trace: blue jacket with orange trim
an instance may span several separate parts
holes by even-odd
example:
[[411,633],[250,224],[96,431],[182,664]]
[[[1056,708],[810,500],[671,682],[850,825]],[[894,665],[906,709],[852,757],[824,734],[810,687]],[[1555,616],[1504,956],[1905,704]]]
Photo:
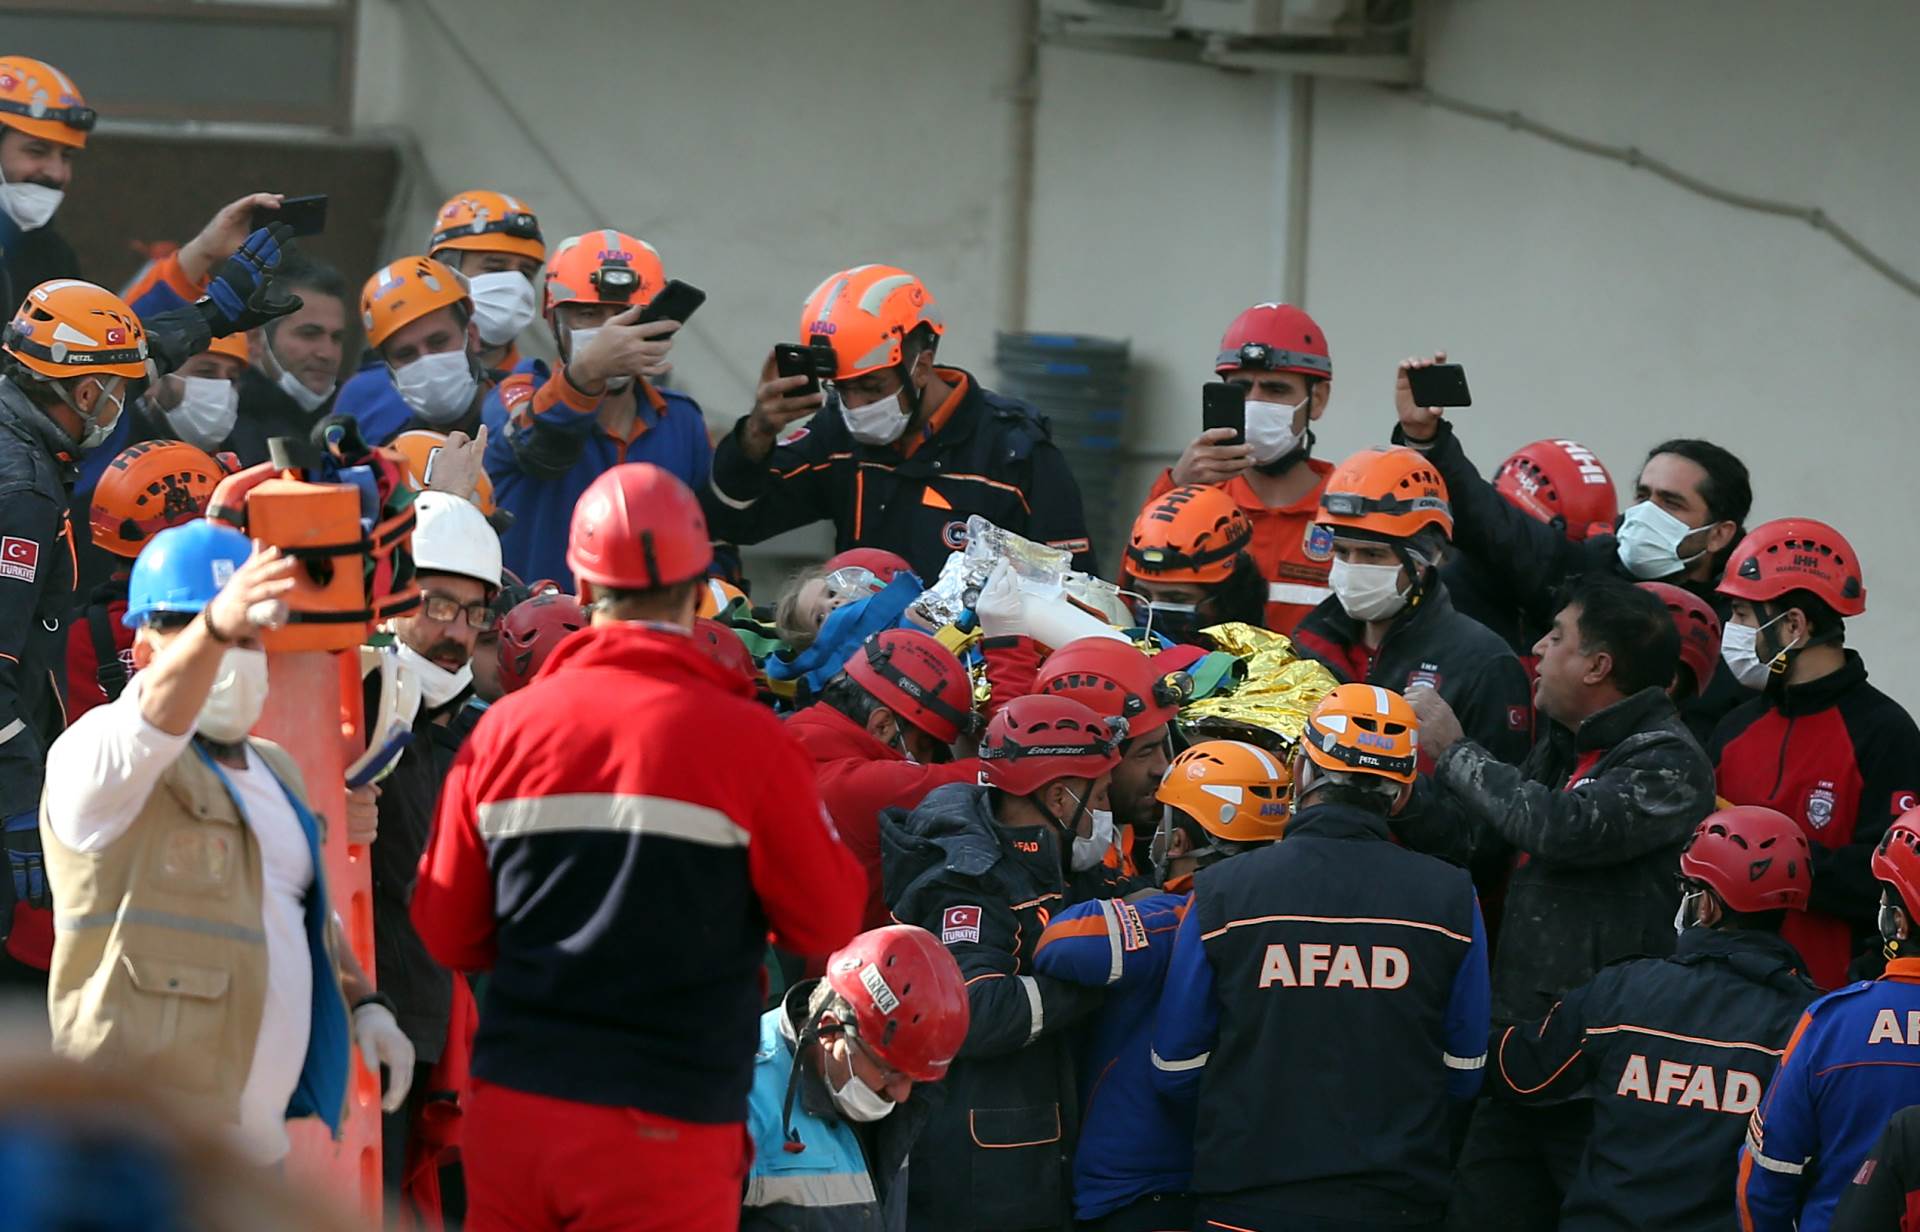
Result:
[[[1197,873],[1194,903],[1179,928],[1152,1040],[1154,1077],[1168,1096],[1199,1099],[1192,1189],[1202,1195],[1233,1195],[1237,1204],[1272,1215],[1414,1224],[1443,1217],[1451,1182],[1449,1122],[1480,1085],[1489,1028],[1489,983],[1484,925],[1467,871],[1393,844],[1385,816],[1342,804],[1314,804],[1294,814],[1284,840]],[[1335,1054],[1366,1058],[1362,1066],[1329,1064]]]
[[1816,1000],[1801,1017],[1766,1095],[1753,1115],[1739,1160],[1737,1203],[1742,1232],[1826,1232],[1841,1194],[1895,1112],[1920,1101],[1920,956],[1891,960],[1882,979],[1857,983]]
[[1734,1217],[1730,1189],[1746,1118],[1756,1107],[1795,1023],[1819,991],[1804,977],[1801,956],[1777,934],[1692,927],[1681,934],[1673,958],[1625,960],[1602,969],[1591,981],[1568,993],[1542,1021],[1507,1028],[1499,1037],[1488,1076],[1492,1092],[1506,1099],[1541,1101],[1579,1093],[1593,1099],[1593,1127],[1561,1210],[1560,1232],[1725,1232]]
[[1192,1182],[1193,1106],[1161,1096],[1154,1083],[1150,1058],[1153,1027],[1176,931],[1191,902],[1189,894],[1165,893],[1131,903],[1113,898],[1080,903],[1056,915],[1040,938],[1033,965],[1040,974],[1107,991],[1107,1000],[1092,1020],[1079,1057],[1083,1133],[1074,1157],[1073,1187],[1076,1218],[1091,1222],[1148,1195],[1185,1193]]
[[575,587],[564,557],[572,510],[582,492],[602,473],[620,463],[649,462],[669,471],[698,493],[706,489],[713,452],[703,413],[691,398],[636,381],[639,406],[633,436],[624,442],[614,439],[598,424],[599,397],[580,391],[560,372],[535,359],[524,364],[489,393],[481,417],[490,434],[484,465],[494,485],[495,504],[513,514],[513,525],[501,536],[504,565],[527,582],[548,577],[570,592]]

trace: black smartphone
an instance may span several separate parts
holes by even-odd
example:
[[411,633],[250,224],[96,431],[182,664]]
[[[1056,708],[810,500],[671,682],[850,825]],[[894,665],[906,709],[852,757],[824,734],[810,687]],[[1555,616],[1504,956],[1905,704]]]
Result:
[[329,198],[323,194],[296,197],[284,197],[279,208],[256,207],[252,212],[249,229],[257,230],[274,222],[282,222],[292,228],[292,236],[297,237],[317,235],[324,232]]
[[670,280],[642,311],[634,324],[643,324],[663,320],[686,322],[705,301],[706,293],[691,285],[677,280]]
[[1245,443],[1246,414],[1245,407],[1247,392],[1244,386],[1227,382],[1211,382],[1203,385],[1203,429],[1230,428],[1236,433],[1232,440],[1219,443],[1237,445]]
[[1407,370],[1413,404],[1420,407],[1470,407],[1472,403],[1463,368],[1460,364],[1437,364]]
[[812,347],[789,343],[779,343],[774,349],[777,372],[780,377],[805,376],[808,380],[805,386],[789,392],[787,397],[798,397],[821,392],[821,377]]

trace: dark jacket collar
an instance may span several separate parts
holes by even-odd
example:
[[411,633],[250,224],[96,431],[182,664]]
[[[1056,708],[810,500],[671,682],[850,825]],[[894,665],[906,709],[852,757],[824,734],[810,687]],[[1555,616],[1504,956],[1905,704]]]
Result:
[[1743,976],[1757,983],[1767,983],[1785,975],[1804,978],[1805,963],[1797,948],[1776,933],[1742,929],[1731,930],[1695,926],[1680,932],[1677,939],[1675,959],[1689,962],[1716,960],[1725,961]]
[[[1420,602],[1403,609],[1391,622],[1378,650],[1442,618],[1454,610],[1450,597],[1436,568],[1424,584]],[[1345,644],[1352,645],[1360,642],[1364,635],[1364,623],[1349,615],[1341,605],[1336,595],[1323,602],[1321,618],[1329,630]]]
[[35,445],[62,469],[64,479],[70,484],[77,457],[77,444],[11,382],[0,378],[0,424],[17,437]]
[[1799,716],[1833,708],[1844,694],[1866,683],[1867,671],[1859,654],[1847,649],[1843,666],[1830,674],[1798,685],[1785,683],[1783,678],[1770,681],[1765,691],[1768,703],[1784,715]]
[[1310,806],[1294,814],[1287,825],[1287,837],[1292,838],[1303,834],[1334,839],[1388,839],[1391,833],[1387,817],[1355,806],[1339,803],[1324,803]]
[[1668,695],[1660,688],[1650,687],[1592,714],[1583,722],[1573,737],[1575,748],[1581,751],[1592,751],[1608,749],[1640,731],[1677,722],[1677,713]]

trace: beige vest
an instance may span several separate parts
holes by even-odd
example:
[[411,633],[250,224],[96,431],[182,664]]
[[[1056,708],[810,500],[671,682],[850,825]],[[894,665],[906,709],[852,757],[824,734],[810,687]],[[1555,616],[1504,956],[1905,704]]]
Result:
[[[263,920],[263,872],[258,842],[214,773],[191,747],[166,770],[142,811],[123,836],[99,852],[83,854],[64,846],[41,821],[46,869],[57,910],[48,996],[55,1049],[68,1056],[138,1073],[143,1083],[166,1087],[220,1122],[238,1122],[240,1096],[252,1063],[267,987],[267,954]],[[252,748],[304,803],[307,794],[298,768],[279,746],[254,738]],[[333,972],[314,971],[314,996],[342,996]],[[315,868],[316,889],[325,890],[322,869]]]

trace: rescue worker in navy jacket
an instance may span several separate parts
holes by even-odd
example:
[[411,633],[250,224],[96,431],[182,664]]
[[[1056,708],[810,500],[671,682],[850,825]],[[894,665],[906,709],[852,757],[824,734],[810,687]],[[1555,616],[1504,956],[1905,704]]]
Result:
[[740,1220],[745,1232],[906,1232],[906,1159],[935,1099],[910,1097],[920,1085],[939,1082],[967,1035],[969,1008],[966,984],[952,955],[924,928],[892,925],[862,933],[828,959],[824,977],[795,984],[763,1018],[747,1124],[755,1147]]
[[[1659,597],[1606,575],[1590,575],[1576,583],[1540,644],[1535,700],[1549,728],[1518,767],[1501,761],[1464,736],[1450,708],[1433,689],[1416,689],[1409,694],[1435,767],[1410,809],[1427,829],[1458,828],[1484,842],[1500,840],[1519,853],[1507,890],[1493,970],[1493,1018],[1502,1024],[1539,1019],[1560,995],[1590,978],[1599,966],[1628,956],[1671,954],[1676,937],[1670,925],[1678,896],[1671,875],[1680,846],[1714,806],[1711,767],[1666,694],[1678,664],[1679,637]],[[1484,1101],[1477,1109],[1460,1159],[1450,1225],[1459,1229],[1552,1228],[1587,1135],[1588,1103],[1577,1100],[1536,1108]]]
[[[833,382],[833,404],[805,391],[809,376],[778,377],[770,358],[753,408],[716,447],[704,503],[713,533],[735,543],[755,543],[790,529],[826,519],[834,523],[836,551],[869,545],[899,553],[922,578],[936,578],[950,552],[963,546],[967,518],[975,513],[1002,528],[1072,553],[1074,569],[1098,575],[1078,487],[1043,418],[1025,404],[986,391],[970,373],[935,364],[935,351],[945,328],[932,296],[918,278],[898,268],[869,264],[837,273],[816,287],[802,311],[801,334],[813,344],[817,376]],[[804,427],[790,426],[809,415],[815,417]]]
[[1602,969],[1592,981],[1568,993],[1543,1020],[1507,1028],[1495,1046],[1489,1086],[1497,1097],[1543,1100],[1582,1090],[1594,1101],[1593,1128],[1560,1214],[1559,1232],[1726,1232],[1733,1216],[1731,1187],[1740,1141],[1799,1015],[1818,993],[1802,972],[1799,956],[1780,934],[1782,924],[1807,904],[1812,877],[1808,843],[1792,820],[1773,810],[1748,806],[1717,811],[1696,828],[1678,862],[1684,891],[1673,958],[1627,960]]
[[1900,704],[1869,684],[1860,654],[1846,647],[1846,618],[1864,614],[1867,599],[1861,565],[1850,544],[1834,528],[1810,519],[1788,518],[1757,526],[1735,550],[1719,589],[1734,605],[1721,639],[1726,667],[1761,693],[1722,719],[1708,747],[1715,763],[1717,792],[1728,801],[1776,808],[1796,820],[1812,845],[1818,885],[1810,910],[1789,922],[1787,936],[1803,954],[1814,982],[1829,989],[1845,982],[1851,959],[1878,951],[1875,921],[1878,889],[1868,865],[1876,845],[1893,821],[1920,802],[1920,728]]
[[935,789],[910,816],[891,809],[882,819],[883,865],[888,904],[897,921],[926,927],[953,953],[967,981],[972,1020],[957,1061],[945,1082],[948,1097],[914,1150],[909,1189],[909,1222],[916,1232],[1012,1232],[1065,1228],[1070,1220],[1069,1167],[1076,1137],[1077,1101],[1066,1034],[1100,1002],[1099,992],[1035,973],[1034,953],[1050,916],[1068,904],[1067,872],[1073,849],[1092,844],[1093,811],[1103,807],[1119,741],[1113,728],[1087,707],[1064,697],[1026,696],[1011,700],[992,720],[980,746],[984,786],[952,784]]
[[1487,1042],[1489,985],[1485,934],[1467,872],[1391,843],[1387,816],[1403,808],[1412,792],[1421,740],[1417,718],[1403,697],[1377,686],[1347,684],[1328,692],[1307,721],[1293,765],[1294,811],[1283,841],[1196,874],[1194,902],[1177,934],[1152,1044],[1152,1065],[1166,1095],[1199,1100],[1193,1181],[1198,1228],[1246,1232],[1369,1232],[1376,1229],[1438,1229],[1449,1190],[1450,1122],[1480,1086]]
[[1920,1104],[1895,1113],[1882,1136],[1839,1199],[1830,1232],[1917,1232],[1920,1228]]

